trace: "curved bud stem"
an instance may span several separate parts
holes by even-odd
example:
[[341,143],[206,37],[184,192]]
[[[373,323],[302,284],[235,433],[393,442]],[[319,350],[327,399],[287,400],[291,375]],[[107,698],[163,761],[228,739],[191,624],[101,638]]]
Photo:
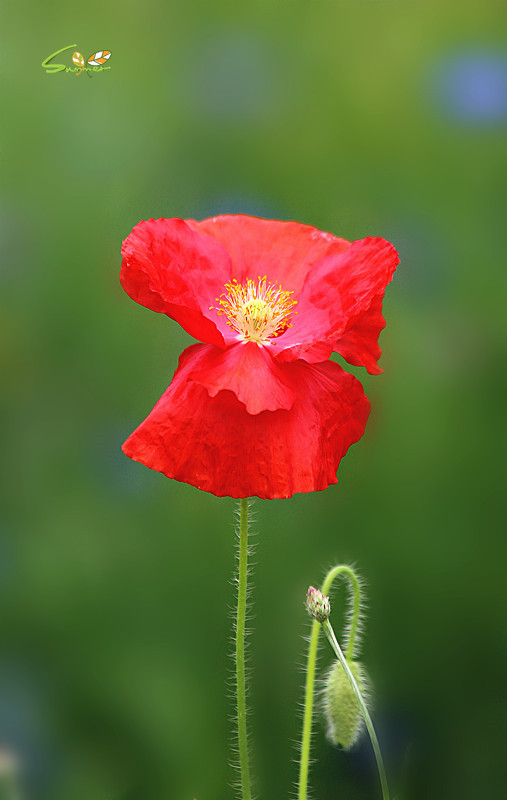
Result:
[[346,650],[346,658],[349,659],[353,657],[355,651],[356,641],[358,631],[361,612],[361,591],[360,582],[354,570],[346,565],[340,565],[330,570],[325,579],[322,588],[323,595],[328,595],[332,584],[336,577],[341,575],[346,576],[349,580],[353,590],[352,613],[351,613]]
[[339,645],[328,618],[322,623],[322,627],[331,646],[351,684],[362,712],[363,716],[371,741],[377,763],[381,783],[383,800],[390,800],[385,770],[378,740],[372,723],[371,718],[356,681],[349,667],[346,659]]
[[[311,631],[308,655],[306,674],[303,726],[299,767],[298,794],[298,800],[307,800],[307,793],[313,713],[315,678],[318,644],[321,623],[314,618]],[[321,588],[322,595],[328,597],[332,584],[337,577],[343,575],[350,581],[353,591],[352,612],[350,622],[348,641],[346,650],[347,658],[352,657],[355,648],[360,618],[361,606],[361,592],[359,579],[353,569],[346,565],[340,565],[331,569],[326,576]]]

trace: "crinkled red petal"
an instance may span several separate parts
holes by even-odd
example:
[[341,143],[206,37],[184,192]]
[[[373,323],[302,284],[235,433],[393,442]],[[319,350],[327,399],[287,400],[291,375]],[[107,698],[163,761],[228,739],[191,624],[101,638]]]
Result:
[[188,225],[198,232],[209,236],[221,243],[230,255],[232,264],[232,277],[240,283],[266,275],[268,282],[281,284],[284,290],[299,292],[311,267],[325,256],[342,253],[350,247],[350,242],[310,226],[291,221],[268,220],[244,215],[222,215],[198,222],[187,219]]
[[[375,302],[383,297],[386,286],[391,280],[399,260],[398,254],[393,246],[383,238],[368,238],[354,242],[344,253],[325,257],[311,269],[307,276],[303,289],[298,297],[297,316],[293,320],[293,326],[273,342],[273,353],[279,361],[302,359],[312,362],[319,358],[329,356],[338,340],[345,339],[343,350],[347,353],[354,345],[353,364],[370,365],[380,331]],[[371,308],[375,318],[371,325],[365,316]],[[357,335],[352,334],[352,329],[357,325],[359,329]]]
[[342,334],[335,345],[334,350],[344,357],[349,363],[358,366],[365,366],[369,374],[380,374],[383,370],[376,364],[381,355],[381,350],[378,344],[378,338],[385,325],[385,321],[382,312],[383,293],[374,299],[370,307],[351,322],[346,332]]
[[206,344],[195,358],[196,365],[189,375],[189,379],[199,383],[206,388],[210,397],[215,397],[220,391],[229,390],[233,392],[249,414],[254,415],[266,410],[291,409],[295,399],[295,394],[286,378],[283,367],[274,360],[267,347],[259,347],[255,342],[236,344],[223,350]]
[[221,244],[210,237],[199,235],[180,219],[154,219],[138,223],[123,243],[122,250],[123,259],[120,280],[125,291],[137,302],[155,311],[166,314],[177,321],[189,334],[200,340],[220,346],[224,344],[223,328],[228,333],[225,323],[210,307],[223,289],[231,274],[231,266],[229,256]]
[[359,382],[332,361],[314,365],[301,361],[284,364],[282,369],[295,394],[295,400],[290,410],[264,411],[255,415],[250,414],[232,391],[222,390],[212,398],[205,387],[189,378],[201,361],[203,345],[194,345],[184,351],[172,383],[146,419],[123,445],[123,451],[133,459],[174,479],[188,483],[218,496],[276,498],[287,498],[295,493],[317,491],[337,482],[336,470],[347,449],[362,436],[371,406]]

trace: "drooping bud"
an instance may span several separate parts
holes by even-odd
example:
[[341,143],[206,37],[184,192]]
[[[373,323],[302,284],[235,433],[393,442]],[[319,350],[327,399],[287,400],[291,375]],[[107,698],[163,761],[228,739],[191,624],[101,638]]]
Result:
[[[336,661],[329,671],[325,684],[324,695],[324,705],[328,728],[328,737],[333,744],[349,749],[358,739],[362,729],[363,719],[361,710],[353,688],[340,662]],[[368,698],[369,680],[363,666],[359,662],[351,660],[347,663],[364,700],[368,705]]]
[[308,612],[313,618],[322,623],[329,618],[330,612],[330,604],[329,597],[327,597],[320,591],[311,585],[308,589],[306,599],[306,607]]

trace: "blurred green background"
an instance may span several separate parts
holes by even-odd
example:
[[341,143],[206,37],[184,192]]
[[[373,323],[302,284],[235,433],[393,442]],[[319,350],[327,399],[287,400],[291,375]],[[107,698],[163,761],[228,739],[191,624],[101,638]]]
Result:
[[[381,337],[383,376],[371,378],[356,369],[374,406],[365,436],[341,463],[337,487],[285,501],[256,501],[255,631],[250,640],[252,727],[260,798],[294,797],[307,620],[303,605],[306,588],[336,562],[354,562],[367,581],[370,604],[364,659],[376,685],[375,720],[394,780],[411,743],[406,798],[496,798],[505,795],[505,578],[506,326],[505,213],[507,96],[506,3],[382,2],[176,3],[90,0],[86,3],[5,4],[0,35],[1,156],[0,213],[0,324],[2,501],[0,515],[0,748],[21,763],[23,799],[45,800],[230,800],[235,776],[229,764],[235,503],[168,480],[123,457],[119,447],[164,391],[190,338],[174,323],[133,303],[118,285],[121,242],[140,219],[175,216],[201,218],[228,211],[302,221],[350,239],[379,234],[396,244],[402,263],[384,302],[388,325]],[[368,742],[345,754],[327,744],[319,723],[315,737],[312,797],[368,800],[380,796]],[[45,74],[40,61],[70,43],[86,56],[99,49],[111,50],[110,70],[97,75]],[[338,591],[334,617],[339,631],[342,600]],[[331,661],[323,647],[321,667]]]

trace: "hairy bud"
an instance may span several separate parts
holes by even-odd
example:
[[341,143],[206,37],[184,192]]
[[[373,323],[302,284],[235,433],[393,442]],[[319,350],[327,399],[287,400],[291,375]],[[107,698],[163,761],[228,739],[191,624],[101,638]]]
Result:
[[[324,694],[324,706],[328,727],[328,737],[333,744],[349,749],[357,740],[361,732],[363,721],[362,713],[353,688],[339,661],[331,667],[326,680]],[[369,681],[365,670],[359,662],[351,660],[347,664],[367,705]]]
[[306,599],[306,607],[308,612],[313,618],[322,623],[329,618],[330,612],[330,600],[323,593],[311,585],[308,589]]

